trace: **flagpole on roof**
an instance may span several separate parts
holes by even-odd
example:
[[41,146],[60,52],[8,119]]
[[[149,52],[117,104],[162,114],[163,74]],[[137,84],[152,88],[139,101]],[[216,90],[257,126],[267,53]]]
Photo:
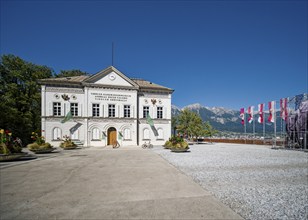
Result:
[[112,66],[114,66],[114,42],[112,42]]

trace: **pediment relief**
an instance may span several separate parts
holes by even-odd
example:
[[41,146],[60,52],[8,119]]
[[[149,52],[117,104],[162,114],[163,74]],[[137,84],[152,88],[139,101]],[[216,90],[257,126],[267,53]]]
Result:
[[133,81],[118,70],[115,68],[111,66],[106,69],[101,71],[84,81],[86,83],[88,83],[100,85],[118,86],[125,87],[134,87],[138,88],[139,86]]

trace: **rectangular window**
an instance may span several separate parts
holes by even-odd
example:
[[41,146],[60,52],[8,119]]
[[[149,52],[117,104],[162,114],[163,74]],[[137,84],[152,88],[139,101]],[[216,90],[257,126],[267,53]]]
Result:
[[53,115],[56,116],[61,116],[61,103],[59,102],[54,102],[53,105]]
[[115,105],[113,104],[109,104],[108,107],[108,117],[115,117]]
[[100,114],[99,109],[99,104],[92,104],[92,116],[95,117],[99,117],[100,116],[99,112]]
[[157,107],[157,117],[158,119],[162,119],[163,117],[163,107]]
[[72,116],[78,116],[78,103],[71,103],[70,107],[71,105],[71,112]]
[[143,118],[146,118],[149,113],[149,106],[144,106],[143,109]]
[[124,117],[126,118],[130,118],[130,105],[124,105]]

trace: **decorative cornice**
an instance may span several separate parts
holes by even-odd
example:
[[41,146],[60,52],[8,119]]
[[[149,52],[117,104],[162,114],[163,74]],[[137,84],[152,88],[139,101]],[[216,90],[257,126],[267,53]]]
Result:
[[86,83],[82,83],[85,87],[90,88],[100,88],[113,89],[128,90],[137,90],[138,92],[138,88],[134,87],[126,86],[110,85],[100,84]]

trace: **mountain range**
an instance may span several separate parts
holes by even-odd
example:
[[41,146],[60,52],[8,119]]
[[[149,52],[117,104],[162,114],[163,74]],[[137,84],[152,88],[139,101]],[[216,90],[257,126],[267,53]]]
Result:
[[[244,128],[242,124],[241,125],[241,120],[239,116],[240,115],[240,111],[225,108],[221,107],[207,107],[197,103],[186,106],[181,109],[174,105],[172,105],[172,116],[176,116],[180,114],[181,110],[188,109],[200,115],[203,121],[208,121],[216,129],[220,131],[231,132],[235,132],[244,133]],[[258,123],[257,120],[258,116],[256,112],[254,116],[255,124],[255,133],[263,133],[263,125]],[[265,130],[270,133],[274,131],[274,127],[272,123],[266,123]],[[252,133],[253,129],[253,123],[249,124],[247,121],[246,126],[246,133]],[[278,117],[277,124],[277,132],[281,130],[281,121]],[[267,121],[268,114],[266,112],[263,120]],[[279,111],[275,114],[279,115]],[[247,118],[247,113],[246,116]]]

